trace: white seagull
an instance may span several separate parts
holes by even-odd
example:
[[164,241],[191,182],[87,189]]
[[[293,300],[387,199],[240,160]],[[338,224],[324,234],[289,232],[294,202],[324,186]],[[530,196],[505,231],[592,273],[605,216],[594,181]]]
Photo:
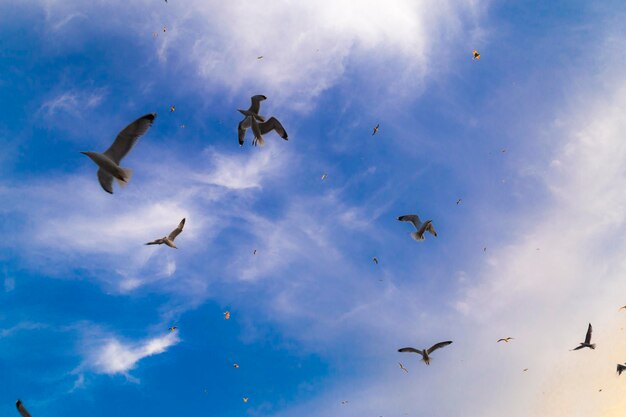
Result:
[[21,400],[18,399],[16,403],[16,407],[18,411],[21,415],[23,417],[31,417],[30,413],[27,410],[24,406]]
[[397,351],[400,352],[408,352],[420,354],[422,356],[422,360],[426,365],[430,365],[430,357],[429,355],[438,349],[446,346],[452,343],[452,341],[445,341],[443,342],[439,342],[432,346],[428,349],[420,350],[410,347],[402,348]]
[[418,215],[404,215],[397,218],[400,221],[405,222],[409,222],[413,224],[417,231],[410,234],[415,241],[420,241],[424,240],[424,233],[427,231],[436,237],[437,237],[437,233],[434,228],[432,224],[432,220],[426,220],[423,224],[420,220]]
[[80,153],[86,155],[95,162],[98,166],[97,176],[100,184],[106,192],[113,194],[113,190],[112,183],[114,178],[118,180],[120,186],[125,186],[129,181],[132,175],[132,170],[125,168],[121,168],[119,165],[121,161],[128,153],[137,141],[151,126],[156,116],[155,112],[141,117],[130,124],[120,132],[113,143],[105,152],[101,153],[90,151]]
[[251,105],[248,110],[243,110],[239,109],[237,110],[245,116],[238,126],[238,139],[240,146],[243,146],[247,129],[251,127],[254,135],[253,145],[257,146],[257,143],[261,145],[265,142],[262,135],[274,130],[285,140],[288,140],[288,135],[280,122],[274,117],[267,120],[262,116],[258,114],[260,109],[260,102],[267,99],[265,95],[256,95],[251,98]]
[[596,345],[591,343],[592,330],[592,326],[589,322],[588,328],[585,339],[585,341],[580,343],[578,347],[577,347],[572,350],[578,350],[587,347],[591,349],[595,349]]
[[185,217],[180,222],[177,228],[172,231],[168,236],[146,243],[146,245],[156,245],[165,244],[170,247],[177,249],[177,247],[174,243],[175,238],[181,233],[185,224]]

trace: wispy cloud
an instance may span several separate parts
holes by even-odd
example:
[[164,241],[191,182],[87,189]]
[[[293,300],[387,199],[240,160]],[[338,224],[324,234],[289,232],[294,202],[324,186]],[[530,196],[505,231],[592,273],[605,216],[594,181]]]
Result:
[[112,375],[117,374],[121,374],[132,380],[136,380],[130,376],[129,371],[135,368],[138,362],[145,358],[166,352],[171,347],[180,342],[177,332],[170,332],[165,335],[146,339],[136,342],[125,342],[114,336],[105,337],[98,341],[90,340],[86,359],[83,367],[97,373]]
[[98,107],[107,94],[105,89],[95,89],[90,91],[72,90],[59,93],[46,100],[40,107],[39,111],[49,117],[53,117],[60,113],[65,113],[74,116],[76,116],[86,109],[90,109]]

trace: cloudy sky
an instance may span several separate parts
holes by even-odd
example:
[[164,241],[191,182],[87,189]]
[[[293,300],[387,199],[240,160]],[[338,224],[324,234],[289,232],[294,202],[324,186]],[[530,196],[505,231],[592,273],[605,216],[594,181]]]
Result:
[[[0,416],[15,415],[14,402],[20,397],[34,417],[89,416],[346,416],[614,417],[626,414],[626,378],[615,375],[616,363],[626,361],[626,293],[626,10],[621,0],[491,1],[467,0],[319,0],[315,1],[119,0],[0,0],[0,234]],[[123,127],[140,116],[157,112],[156,122],[122,163],[135,173],[129,185],[109,196],[98,185],[95,165],[79,151],[104,151]],[[251,131],[243,148],[237,144],[238,108],[247,108],[253,94],[267,95],[260,114],[281,119],[290,141],[268,133],[265,147],[251,147]],[[418,243],[410,238],[411,225],[395,219],[411,212],[432,220],[439,235]],[[401,346],[425,347],[442,340],[454,340],[425,366],[416,355],[396,352]],[[184,216],[188,221],[175,249],[142,244],[168,234]],[[596,349],[570,352],[584,337],[588,323],[593,323]],[[516,338],[508,344],[495,342],[506,335]]]

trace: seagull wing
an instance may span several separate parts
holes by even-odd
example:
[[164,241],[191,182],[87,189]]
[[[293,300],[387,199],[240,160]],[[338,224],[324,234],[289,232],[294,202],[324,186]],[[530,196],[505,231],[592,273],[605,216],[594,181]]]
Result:
[[251,97],[251,105],[249,109],[248,110],[256,114],[258,114],[260,110],[260,102],[264,100],[266,100],[266,96],[262,95],[256,95]]
[[97,174],[98,179],[101,186],[105,191],[111,194],[113,194],[113,185],[112,187],[113,180],[113,176],[109,173],[101,169],[98,169]]
[[162,240],[161,239],[157,239],[155,240],[147,243],[144,245],[153,245],[162,244]]
[[589,324],[584,343],[589,344],[591,340],[592,332],[592,326],[593,325]]
[[582,348],[586,346],[580,345],[579,346],[571,350],[575,350],[573,351],[578,350]]
[[622,365],[623,364],[618,364],[617,367],[617,371],[618,375],[622,375],[621,374],[625,369],[626,371],[626,366]]
[[261,134],[265,134],[273,130],[275,130],[283,139],[288,140],[288,135],[281,123],[274,117],[271,118],[264,122],[259,124]]
[[177,228],[172,231],[169,235],[168,238],[169,239],[172,241],[174,241],[177,236],[183,231],[183,229],[185,222],[186,219],[184,217],[180,222]]
[[244,123],[247,119],[245,119],[241,121],[238,126],[238,137],[239,145],[243,146],[245,138],[246,130],[247,132],[247,127],[243,127],[245,126]]
[[155,112],[141,117],[130,124],[120,132],[113,143],[104,153],[109,158],[119,165],[120,162],[132,148],[140,136],[141,137],[150,128],[156,116]]
[[428,354],[430,354],[436,350],[440,348],[444,347],[452,343],[452,341],[443,341],[445,342],[440,342],[430,347],[427,351]]
[[421,225],[421,222],[418,215],[402,215],[404,216],[400,216],[396,219],[403,222],[411,222],[418,231]]
[[19,413],[20,413],[22,417],[31,417],[30,413],[26,409],[21,401],[22,400],[17,400],[16,405],[16,407]]
[[422,351],[411,347],[406,347],[398,350],[398,352],[407,352],[416,353],[422,355],[423,353]]
[[436,237],[437,237],[437,233],[434,228],[431,221],[426,228],[426,232],[427,231]]

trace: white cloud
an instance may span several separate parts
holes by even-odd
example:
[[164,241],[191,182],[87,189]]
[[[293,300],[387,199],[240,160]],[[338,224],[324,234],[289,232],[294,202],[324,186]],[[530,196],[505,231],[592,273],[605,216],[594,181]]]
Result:
[[150,338],[137,342],[125,342],[120,340],[116,337],[108,337],[96,342],[91,341],[84,367],[97,373],[107,374],[111,375],[120,374],[130,377],[128,372],[134,368],[138,362],[147,357],[163,353],[173,346],[180,342],[177,332],[170,332],[163,336]]
[[55,95],[44,102],[40,107],[39,111],[44,113],[47,117],[53,117],[62,112],[74,116],[78,116],[86,109],[90,109],[98,107],[106,95],[106,89],[92,89],[84,91],[73,89]]

